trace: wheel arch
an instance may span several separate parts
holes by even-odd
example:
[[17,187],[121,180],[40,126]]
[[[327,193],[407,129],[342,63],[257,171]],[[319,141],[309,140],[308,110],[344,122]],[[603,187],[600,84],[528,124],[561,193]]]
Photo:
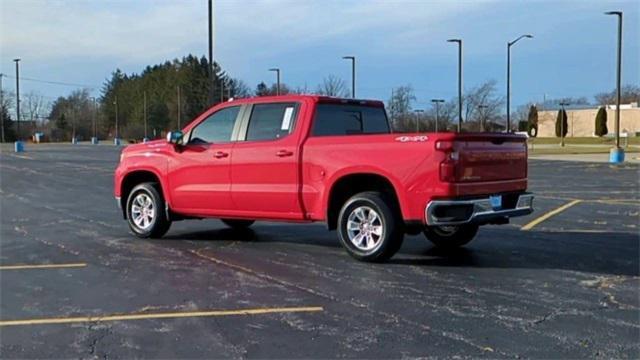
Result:
[[120,185],[120,206],[122,210],[123,218],[127,219],[126,210],[126,206],[129,195],[132,189],[141,183],[150,182],[156,183],[160,187],[158,190],[165,200],[168,207],[168,197],[166,191],[166,186],[164,186],[162,179],[155,171],[148,169],[137,169],[126,174],[123,178]]
[[389,198],[392,202],[391,206],[395,209],[402,215],[402,202],[397,187],[390,178],[381,174],[373,172],[356,172],[343,175],[339,177],[332,183],[325,202],[326,206],[326,219],[327,227],[331,230],[335,230],[337,227],[338,216],[343,204],[351,197],[356,194],[367,191],[377,191],[382,193]]

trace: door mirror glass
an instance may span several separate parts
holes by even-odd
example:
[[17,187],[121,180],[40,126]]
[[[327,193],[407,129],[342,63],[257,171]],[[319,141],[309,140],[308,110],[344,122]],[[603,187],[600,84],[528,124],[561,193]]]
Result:
[[167,142],[173,144],[177,145],[182,144],[184,133],[183,135],[182,131],[176,130],[178,131],[171,131],[167,133],[167,137],[166,138]]

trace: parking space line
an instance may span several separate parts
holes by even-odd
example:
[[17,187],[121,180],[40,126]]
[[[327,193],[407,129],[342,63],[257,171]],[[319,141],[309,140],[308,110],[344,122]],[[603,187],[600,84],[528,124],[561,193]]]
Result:
[[76,268],[85,267],[88,265],[85,263],[69,263],[65,264],[39,264],[30,265],[26,264],[20,265],[6,265],[0,266],[0,270],[20,270],[43,269],[47,269],[70,268]]
[[525,231],[529,230],[540,223],[565,210],[583,201],[576,199],[553,210],[546,213],[521,227],[521,230]]
[[193,311],[189,312],[146,313],[120,314],[113,315],[97,316],[64,317],[54,318],[26,319],[24,320],[4,320],[0,321],[0,327],[9,326],[32,325],[57,324],[121,321],[151,319],[183,318],[196,317],[212,317],[242,315],[254,315],[280,313],[315,312],[320,312],[324,310],[323,307],[313,306],[315,307],[293,307],[271,308],[258,308],[248,309],[226,310]]

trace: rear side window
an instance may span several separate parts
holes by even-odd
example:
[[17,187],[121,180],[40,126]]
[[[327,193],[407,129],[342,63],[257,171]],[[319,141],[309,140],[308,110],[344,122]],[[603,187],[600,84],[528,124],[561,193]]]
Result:
[[253,107],[247,130],[246,140],[272,140],[281,138],[289,134],[293,129],[297,113],[297,108],[296,103],[271,103],[267,104],[255,104]]
[[195,143],[193,144],[204,143],[230,142],[234,125],[240,109],[239,105],[219,110],[211,115],[195,127],[192,131],[189,143]]
[[388,121],[383,107],[374,107],[346,104],[318,104],[316,110],[312,133],[315,136],[350,135],[363,134],[382,134],[390,132]]

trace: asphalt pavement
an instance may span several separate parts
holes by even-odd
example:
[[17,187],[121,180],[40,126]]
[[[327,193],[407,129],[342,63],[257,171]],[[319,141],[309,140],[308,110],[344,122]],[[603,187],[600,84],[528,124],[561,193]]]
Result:
[[111,145],[47,145],[27,146],[27,152],[16,154],[3,147],[0,160],[0,358],[404,358],[408,357],[513,358],[640,358],[640,263],[638,165],[536,160],[530,160],[530,190],[536,193],[536,213],[503,226],[485,226],[467,247],[451,252],[438,251],[422,236],[407,236],[399,254],[386,264],[369,264],[355,261],[341,248],[334,232],[327,232],[323,224],[256,223],[249,231],[232,231],[216,220],[178,221],[162,240],[140,240],[131,235],[113,199],[113,173],[120,151]]

